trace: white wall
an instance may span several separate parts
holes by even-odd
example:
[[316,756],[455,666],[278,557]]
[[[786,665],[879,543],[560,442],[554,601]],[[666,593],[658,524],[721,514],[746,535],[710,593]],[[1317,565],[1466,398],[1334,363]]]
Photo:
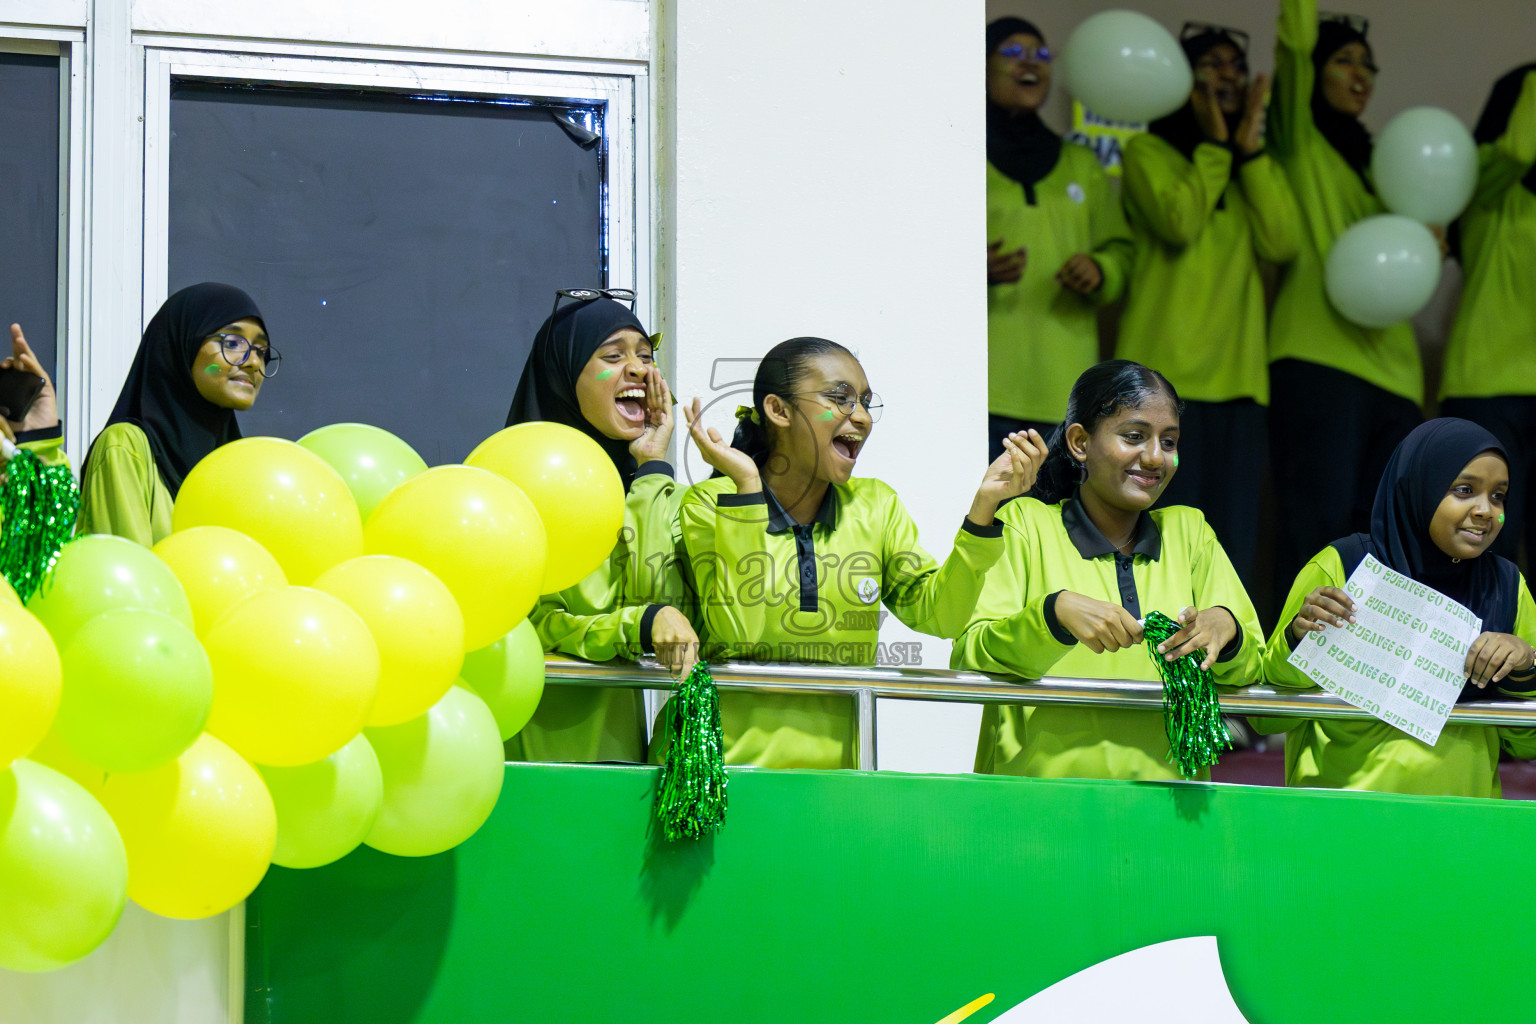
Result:
[[[783,0],[772,5],[677,0],[666,27],[675,64],[668,58],[676,150],[670,276],[679,396],[707,395],[713,358],[756,359],[776,342],[798,335],[824,335],[856,351],[887,409],[860,459],[858,473],[887,480],[903,498],[930,553],[943,559],[985,469],[985,289],[981,238],[984,230],[982,4],[976,1],[871,6],[854,0]],[[885,703],[880,708],[883,768],[969,767],[977,714],[972,708]],[[948,668],[948,643],[914,635],[889,619],[881,640],[921,639],[924,668]],[[735,401],[718,405],[710,422],[726,433]]]

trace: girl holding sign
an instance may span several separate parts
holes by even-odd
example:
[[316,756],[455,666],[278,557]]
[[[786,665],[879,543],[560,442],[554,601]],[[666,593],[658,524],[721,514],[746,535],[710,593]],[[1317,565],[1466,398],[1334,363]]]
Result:
[[[1161,678],[1143,646],[1142,617],[1154,610],[1177,616],[1182,628],[1157,648],[1169,661],[1198,651],[1219,685],[1243,685],[1257,680],[1264,639],[1252,603],[1211,527],[1199,511],[1185,506],[1153,509],[1178,467],[1180,404],[1175,388],[1157,372],[1134,362],[1112,359],[1083,372],[1071,391],[1066,421],[1055,431],[1033,495],[1007,504],[997,516],[1006,529],[1004,557],[993,567],[966,630],[953,649],[951,666],[1032,679],[1048,674],[1094,678],[1156,680]],[[1126,709],[991,705],[985,708],[976,758],[976,772],[1052,778],[1178,779],[1162,714]]]
[[[1488,551],[1503,525],[1509,473],[1507,455],[1492,434],[1468,421],[1443,417],[1418,426],[1395,450],[1378,487],[1369,532],[1339,539],[1313,557],[1297,577],[1265,655],[1265,676],[1276,687],[1310,688],[1313,682],[1287,660],[1306,634],[1354,622],[1355,605],[1343,587],[1368,553],[1393,571],[1417,581],[1470,609],[1483,620],[1483,632],[1472,645],[1464,662],[1468,679],[1459,700],[1489,700],[1499,694],[1536,699],[1536,606],[1515,564]],[[1499,728],[1447,723],[1433,748],[1380,720],[1305,720],[1292,728],[1285,743],[1287,785],[1425,794],[1498,797]],[[1506,748],[1519,756],[1530,757],[1536,744],[1526,730],[1511,730],[1503,737]]]

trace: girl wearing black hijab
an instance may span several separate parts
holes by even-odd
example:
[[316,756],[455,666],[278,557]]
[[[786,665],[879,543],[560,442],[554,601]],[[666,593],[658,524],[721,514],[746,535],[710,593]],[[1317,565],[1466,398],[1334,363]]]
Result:
[[1191,23],[1181,34],[1181,44],[1196,77],[1190,101],[1128,141],[1124,149],[1124,202],[1135,245],[1135,260],[1115,356],[1155,368],[1177,385],[1182,399],[1179,473],[1170,480],[1160,504],[1200,508],[1247,587],[1254,588],[1269,392],[1265,299],[1259,261],[1284,263],[1297,253],[1299,213],[1284,171],[1262,148],[1268,77],[1260,73],[1249,85],[1245,32]]
[[[1504,522],[1509,480],[1507,455],[1493,435],[1469,421],[1444,417],[1417,426],[1395,450],[1377,489],[1369,532],[1348,535],[1320,551],[1297,576],[1282,616],[1265,652],[1265,677],[1277,687],[1311,688],[1313,682],[1287,661],[1304,635],[1351,622],[1355,605],[1343,589],[1348,578],[1368,553],[1396,572],[1420,582],[1467,607],[1482,619],[1484,632],[1473,642],[1466,659],[1467,682],[1458,701],[1497,699],[1501,695],[1536,699],[1536,605],[1515,564],[1489,551]],[[1532,757],[1532,732],[1447,723],[1433,748],[1375,718],[1303,721],[1286,738],[1287,785],[1421,794],[1497,797],[1500,793],[1497,769],[1501,743],[1517,756]]]
[[266,377],[274,375],[280,357],[271,347],[260,311],[246,292],[226,284],[204,283],[185,288],[168,298],[148,324],[108,424],[92,444],[82,471],[82,508],[76,532],[114,534],[151,546],[171,532],[171,505],[185,477],[198,462],[216,448],[241,437],[234,413],[252,407]]
[[[507,426],[537,420],[566,424],[592,438],[611,457],[627,489],[624,523],[608,561],[575,586],[540,598],[530,618],[546,650],[594,661],[637,658],[652,651],[672,670],[685,673],[697,656],[698,637],[679,606],[690,606],[675,560],[675,524],[680,493],[665,457],[674,424],[671,393],[654,362],[654,341],[628,307],[594,290],[570,290],[557,296],[557,309],[538,331],[509,413]],[[507,744],[508,757],[527,761],[645,761],[645,722],[641,691],[549,686],[529,724]]]
[[[1302,216],[1299,247],[1281,282],[1270,322],[1270,446],[1278,505],[1276,555],[1280,578],[1333,538],[1365,527],[1376,483],[1394,447],[1421,419],[1424,390],[1420,351],[1412,328],[1406,321],[1386,328],[1366,328],[1344,318],[1331,305],[1325,291],[1325,259],[1337,239],[1357,221],[1386,211],[1368,179],[1372,140],[1360,119],[1371,97],[1377,72],[1364,20],[1348,16],[1318,19],[1316,0],[1281,0],[1272,106],[1268,117],[1267,148],[1285,169]],[[1331,441],[1323,458],[1298,427],[1321,409],[1328,409]],[[1316,493],[1330,494],[1330,502],[1318,504]]]
[[[1473,133],[1479,147],[1479,176],[1474,198],[1459,222],[1460,258],[1466,275],[1461,301],[1447,347],[1440,394],[1442,413],[1475,421],[1496,435],[1510,455],[1513,490],[1508,512],[1512,521],[1522,525],[1528,558],[1536,558],[1536,517],[1526,514],[1524,500],[1536,482],[1536,340],[1536,305],[1529,299],[1536,291],[1536,209],[1536,64],[1527,64],[1504,75],[1495,85]],[[1522,530],[1510,529],[1500,536],[1493,550],[1515,560]]]
[[1114,189],[1089,148],[1065,143],[1041,121],[1038,111],[1049,93],[1052,55],[1039,28],[1022,18],[1004,17],[987,25],[987,165],[989,462],[1004,455],[1003,437],[1033,428],[1044,437],[1065,414],[1069,392],[1080,373],[1098,360],[1097,307],[1115,300],[1121,292],[1132,259],[1129,232]]

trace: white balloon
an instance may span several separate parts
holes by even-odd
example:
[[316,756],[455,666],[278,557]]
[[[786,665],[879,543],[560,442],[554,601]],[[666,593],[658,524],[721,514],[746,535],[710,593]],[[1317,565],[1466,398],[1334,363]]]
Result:
[[1470,200],[1477,180],[1477,147],[1469,131],[1453,114],[1435,107],[1415,107],[1403,111],[1390,120],[1375,142],[1370,165],[1375,188],[1389,210],[1427,224],[1445,225],[1456,219]]
[[1161,25],[1145,15],[1127,10],[1108,10],[1087,18],[1073,31],[1062,54],[1070,91],[1088,110],[1110,120],[1137,123],[1150,121],[1173,112],[1189,100],[1194,80],[1186,55],[1172,35]]
[[1426,305],[1438,284],[1442,259],[1435,237],[1422,223],[1401,215],[1385,214],[1366,218],[1353,225],[1337,239],[1327,257],[1325,271],[1326,292],[1335,309],[1347,319],[1367,327],[1382,328],[1408,320]]

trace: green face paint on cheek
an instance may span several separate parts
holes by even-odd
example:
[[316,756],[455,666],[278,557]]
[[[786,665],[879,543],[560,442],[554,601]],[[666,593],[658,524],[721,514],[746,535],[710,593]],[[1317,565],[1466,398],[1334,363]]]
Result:
[[600,381],[604,381],[612,377],[617,372],[611,368],[598,372],[596,379]]
[[1502,525],[1505,521],[1505,515],[1501,513],[1498,518],[1498,522]]
[[822,422],[831,421],[835,416],[835,411],[829,409],[822,414],[820,418]]
[[205,367],[204,373],[210,375],[218,375],[221,371],[217,364],[211,364]]
[[1180,464],[1180,459],[1179,455],[1175,453],[1170,458],[1174,469],[1177,470]]

